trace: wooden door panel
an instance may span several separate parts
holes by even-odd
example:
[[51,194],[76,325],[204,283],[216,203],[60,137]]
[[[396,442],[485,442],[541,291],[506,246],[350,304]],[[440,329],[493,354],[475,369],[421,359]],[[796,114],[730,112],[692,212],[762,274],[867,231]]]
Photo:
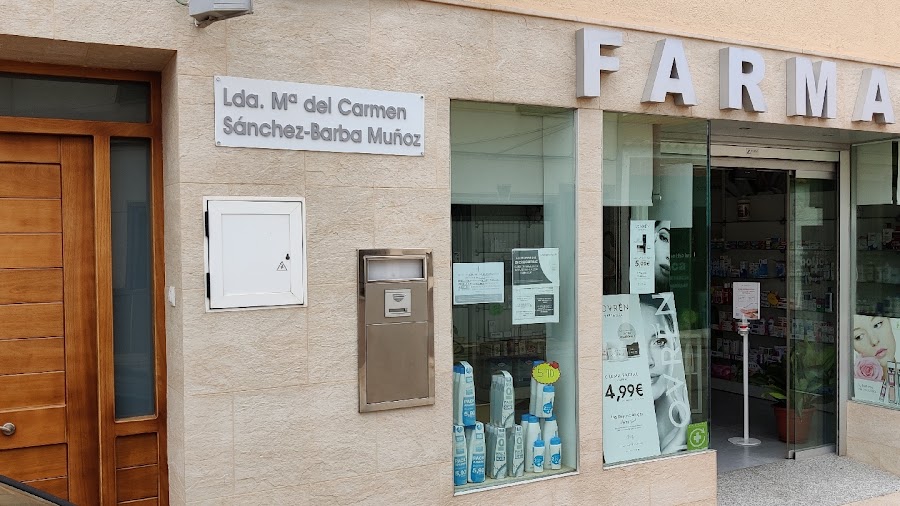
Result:
[[117,501],[121,502],[147,498],[156,497],[158,493],[159,482],[158,465],[145,466],[125,469],[120,469],[116,471],[116,475]]
[[41,406],[61,405],[65,404],[66,395],[65,372],[52,372],[48,373],[20,374],[0,376],[0,405],[5,410]]
[[63,298],[63,279],[62,270],[58,268],[52,269],[0,269],[0,304],[27,303],[54,302],[61,302]]
[[7,450],[0,452],[0,474],[21,481],[26,481],[62,477],[67,475],[67,449],[65,444],[57,444],[50,446],[44,446]]
[[20,374],[46,372],[65,371],[65,362],[64,339],[60,337],[51,338],[12,339],[0,340],[0,374]]
[[24,482],[28,485],[46,492],[63,499],[68,499],[68,480],[64,477],[56,478]]
[[157,436],[154,432],[149,434],[139,434],[127,436],[119,436],[116,440],[116,468],[119,469],[154,464],[158,463],[157,440]]
[[0,199],[0,233],[61,233],[61,202],[57,199]]
[[0,306],[0,339],[8,339],[38,337],[59,337],[64,335],[64,319],[63,303],[49,303],[47,304],[16,304]]
[[157,497],[151,497],[153,498],[140,499],[133,501],[119,502],[118,505],[121,506],[159,506],[159,501]]
[[62,267],[62,238],[60,234],[0,234],[0,268],[29,268]]
[[18,428],[13,435],[0,437],[0,449],[21,448],[62,443],[66,442],[66,412],[64,407],[51,407],[47,408],[0,412],[0,424],[11,422]]
[[20,164],[0,163],[0,197],[27,198],[61,198],[60,167],[55,165]]
[[39,136],[23,134],[0,134],[0,161],[9,162],[50,163],[58,163],[60,159],[60,145],[58,137],[50,136]]

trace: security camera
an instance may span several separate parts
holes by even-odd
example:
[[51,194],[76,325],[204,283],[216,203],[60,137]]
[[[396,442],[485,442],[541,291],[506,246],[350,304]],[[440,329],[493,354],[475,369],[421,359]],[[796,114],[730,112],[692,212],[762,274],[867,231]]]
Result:
[[189,0],[189,15],[193,17],[198,26],[205,26],[215,21],[221,20],[252,13],[252,0]]

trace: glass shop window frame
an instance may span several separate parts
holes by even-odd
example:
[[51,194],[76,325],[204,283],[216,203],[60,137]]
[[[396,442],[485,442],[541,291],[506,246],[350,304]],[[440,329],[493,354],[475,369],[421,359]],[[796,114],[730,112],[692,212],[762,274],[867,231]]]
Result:
[[[98,373],[97,378],[100,445],[115,449],[117,437],[155,434],[159,471],[159,495],[168,494],[166,406],[167,381],[166,364],[165,281],[163,212],[164,202],[161,76],[154,72],[88,68],[0,61],[0,76],[21,76],[31,81],[45,80],[54,83],[121,85],[133,92],[139,91],[147,102],[146,113],[138,117],[113,121],[99,117],[72,116],[71,111],[35,116],[0,116],[0,131],[7,133],[88,137],[92,139],[94,161],[93,200],[95,220],[96,283],[97,297]],[[149,245],[150,287],[153,363],[152,371],[154,388],[153,411],[133,417],[116,418],[115,394],[116,388],[114,350],[113,267],[111,219],[111,143],[130,139],[147,143],[149,159],[149,187],[148,214],[150,229]],[[101,482],[113,487],[107,494],[115,495],[116,459],[101,455],[100,470]]]
[[[851,226],[849,241],[851,270],[850,277],[851,296],[850,329],[848,357],[849,397],[853,401],[887,409],[900,410],[900,354],[896,351],[900,340],[900,189],[898,185],[898,172],[900,168],[900,141],[895,139],[851,146],[850,202]],[[885,337],[891,339],[894,348],[884,342]],[[884,348],[883,359],[877,355]],[[865,203],[861,204],[862,194],[865,194]]]
[[[684,456],[708,449],[709,434],[711,369],[710,352],[710,233],[710,125],[706,119],[674,117],[604,111],[603,134],[603,279],[602,300],[604,328],[602,333],[603,377],[603,433],[604,469],[668,457]],[[637,335],[672,337],[675,327],[677,322],[678,331],[674,339],[667,339],[679,359],[672,367],[672,376],[677,378],[680,369],[684,374],[686,385],[682,393],[673,387],[677,382],[672,382],[669,389],[656,389],[649,373],[654,366],[648,363],[646,379],[639,372],[637,382],[621,380],[641,358],[641,342]],[[663,390],[660,398],[675,395],[680,415],[670,430],[660,430],[655,419],[657,397],[652,398],[650,405],[634,406],[619,413],[619,420],[638,420],[646,430],[631,430],[639,434],[629,447],[617,441],[616,425],[610,418],[625,398],[632,397],[645,404],[641,396]],[[669,253],[662,262],[668,265],[668,270],[657,268],[660,261],[654,246],[654,255],[644,259],[642,272],[631,273],[632,263],[641,258],[632,258],[632,233],[644,234],[655,245],[664,244]],[[682,195],[689,190],[692,200],[687,213],[682,202],[667,203],[664,193]],[[705,435],[706,446],[691,449],[686,440],[698,430]],[[687,448],[671,452],[676,440],[683,435]],[[658,333],[645,332],[649,319],[655,319]],[[688,247],[680,255],[675,247],[679,241]],[[674,298],[658,297],[654,294],[673,292]],[[690,419],[684,428],[678,426],[689,412]],[[676,280],[675,276],[685,271],[689,277]],[[705,201],[705,206],[697,206],[698,198]],[[688,409],[680,407],[686,398]],[[697,287],[705,296],[699,299]],[[691,300],[686,309],[683,300]],[[669,314],[674,304],[675,316]]]
[[[454,270],[462,280],[466,271],[492,261],[493,296],[496,301],[498,275],[502,275],[504,302],[453,305],[454,365],[463,357],[479,359],[472,363],[478,394],[477,420],[486,428],[492,419],[490,398],[492,381],[508,368],[515,391],[514,423],[522,427],[522,414],[531,410],[530,393],[534,382],[541,391],[545,388],[530,375],[541,360],[557,361],[560,378],[554,385],[555,403],[553,407],[562,448],[560,470],[551,470],[551,458],[547,456],[543,473],[524,472],[522,476],[490,479],[490,462],[486,460],[486,480],[453,487],[456,495],[577,473],[579,457],[577,355],[577,274],[576,157],[577,121],[574,109],[452,100],[450,104],[451,158],[451,211]],[[521,303],[529,290],[548,290],[548,284],[525,285],[520,270],[513,284],[513,255],[520,266],[529,259],[546,267],[555,254],[557,258],[557,290],[555,306],[559,323],[512,323],[513,299]],[[537,305],[519,315],[526,322],[539,319]],[[534,302],[552,292],[534,295]],[[471,337],[479,329],[484,333],[479,337]],[[550,441],[544,447],[549,456]],[[472,234],[479,226],[484,232]],[[486,246],[476,253],[477,245]],[[553,282],[551,273],[545,281]],[[557,355],[549,357],[554,347]]]

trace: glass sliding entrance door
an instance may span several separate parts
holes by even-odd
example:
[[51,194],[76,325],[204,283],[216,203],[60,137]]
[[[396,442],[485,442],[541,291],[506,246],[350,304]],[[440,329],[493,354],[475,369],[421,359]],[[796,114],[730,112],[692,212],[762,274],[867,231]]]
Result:
[[789,324],[785,365],[787,376],[787,402],[784,411],[776,410],[776,422],[785,426],[789,457],[799,457],[803,454],[833,451],[836,440],[837,424],[836,382],[837,376],[837,318],[838,258],[837,183],[833,172],[791,171],[788,183],[788,212],[787,318]]

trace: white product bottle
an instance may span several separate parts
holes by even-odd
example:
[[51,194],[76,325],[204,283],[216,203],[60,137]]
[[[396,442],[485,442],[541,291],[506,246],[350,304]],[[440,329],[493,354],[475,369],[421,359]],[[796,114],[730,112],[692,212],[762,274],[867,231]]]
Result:
[[[532,373],[530,383],[530,397],[529,414],[536,414],[539,407],[538,402],[538,398],[541,384],[537,382],[534,378]],[[535,360],[532,364],[532,369],[545,362],[542,360]]]
[[525,432],[525,439],[524,443],[525,447],[525,468],[526,472],[533,472],[534,454],[534,442],[540,439],[540,428],[538,420],[535,416],[531,415]]
[[540,396],[539,411],[536,415],[540,418],[549,418],[553,413],[553,407],[555,400],[555,388],[551,385],[544,385]]
[[562,452],[561,445],[561,441],[559,437],[553,437],[550,441],[549,450],[549,454],[550,470],[557,470],[561,469],[561,458]]
[[453,462],[454,468],[454,485],[459,486],[467,483],[468,477],[467,467],[468,463],[465,432],[464,427],[460,425],[453,425],[453,450],[454,458]]
[[476,422],[473,428],[466,430],[467,440],[467,450],[468,462],[467,460],[468,481],[472,483],[480,483],[484,481],[485,477],[485,461],[486,447],[485,442],[484,427],[481,422]]
[[503,370],[501,373],[501,384],[500,389],[501,405],[500,409],[501,421],[500,426],[507,428],[512,427],[515,423],[515,390],[512,375],[507,371]]
[[489,476],[493,479],[501,479],[506,477],[508,468],[507,461],[507,456],[506,443],[507,445],[506,430],[504,427],[494,427],[493,432],[494,436],[491,442],[491,450],[490,471]]
[[464,391],[464,386],[463,382],[464,374],[464,369],[461,365],[457,364],[453,366],[453,423],[456,425],[463,425],[462,410]]
[[475,398],[474,375],[472,366],[467,361],[461,361],[460,364],[463,368],[463,375],[461,387],[463,392],[461,401],[462,421],[461,425],[469,427],[476,424],[475,415]]
[[514,425],[512,429],[507,431],[508,435],[507,449],[508,453],[507,462],[509,477],[520,477],[524,475],[525,465],[525,459],[524,432],[522,426]]
[[554,437],[558,436],[558,426],[556,416],[552,414],[549,418],[543,419],[542,430],[542,435],[541,439],[545,441],[549,441]]
[[543,440],[539,439],[533,443],[533,466],[532,472],[537,473],[542,473],[544,469],[545,444]]

